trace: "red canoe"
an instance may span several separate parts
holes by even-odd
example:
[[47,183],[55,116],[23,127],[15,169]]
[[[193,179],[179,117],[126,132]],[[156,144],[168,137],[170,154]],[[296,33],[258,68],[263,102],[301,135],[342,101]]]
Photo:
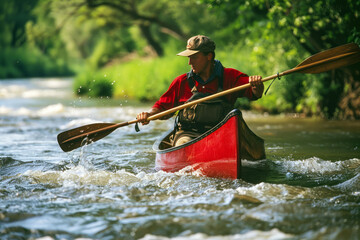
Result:
[[175,147],[171,147],[169,143],[169,137],[173,131],[169,131],[155,143],[153,147],[156,152],[156,169],[168,172],[175,172],[187,167],[185,171],[195,171],[202,175],[210,177],[236,179],[241,178],[241,159],[254,160],[259,160],[265,158],[264,140],[253,133],[248,127],[244,121],[240,110],[236,109],[228,114],[222,121],[213,128],[200,136],[183,145]]

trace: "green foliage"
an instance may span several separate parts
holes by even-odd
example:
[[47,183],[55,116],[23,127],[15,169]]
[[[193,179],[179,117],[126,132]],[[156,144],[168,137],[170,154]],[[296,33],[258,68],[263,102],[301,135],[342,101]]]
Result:
[[321,50],[346,43],[349,37],[353,36],[360,19],[360,5],[359,1],[353,0],[321,0],[317,1],[307,0],[293,2],[289,0],[284,0],[282,1],[274,1],[274,5],[269,10],[269,19],[275,22],[278,21],[281,27],[286,29],[293,34],[306,50],[313,54]]
[[[302,1],[280,0],[255,0],[251,1],[245,0],[202,0],[203,3],[209,4],[216,10],[218,16],[229,17],[229,23],[221,33],[226,37],[233,33],[232,38],[242,39],[244,45],[253,50],[249,55],[249,60],[258,62],[252,69],[264,75],[272,74],[280,70],[294,67],[306,57],[326,49],[344,44],[348,42],[360,42],[359,24],[360,20],[360,2],[356,0],[321,0],[317,1],[307,0]],[[348,72],[337,70],[334,79],[334,74],[326,73],[315,77],[308,75],[296,75],[286,76],[284,81],[271,90],[273,97],[268,96],[257,102],[268,111],[275,109],[301,112],[307,114],[319,114],[329,118],[333,117],[339,109],[339,103],[347,93],[345,88],[348,84],[347,90],[358,88],[358,74],[354,71]],[[354,108],[359,109],[360,105]]]
[[360,27],[358,26],[354,26],[354,27],[351,31],[351,33],[348,39],[348,42],[353,42],[359,45],[360,45]]
[[23,46],[26,41],[26,36],[25,25],[27,21],[34,19],[34,17],[31,13],[31,10],[37,5],[37,0],[12,0],[10,1],[0,1],[0,36],[1,34],[0,43],[0,47],[10,47],[14,48]]
[[111,98],[113,95],[114,90],[113,83],[108,75],[104,74],[100,72],[85,71],[85,72],[81,74],[76,77],[74,83],[74,87],[78,95],[85,95],[91,97],[104,97]]
[[35,76],[39,77],[48,76],[68,76],[73,74],[73,73],[64,62],[54,60],[42,54],[38,49],[34,48],[24,47],[18,48],[8,48],[1,50],[0,61],[0,78],[10,78],[31,77]]
[[[39,3],[47,1],[25,0],[13,0],[11,1],[0,1],[0,19],[2,24],[0,24],[0,49],[1,53],[0,58],[0,78],[14,78],[40,76],[65,76],[72,75],[73,73],[66,61],[59,52],[63,54],[66,52],[60,49],[63,45],[55,38],[46,45],[39,45],[34,39],[39,39],[36,32],[31,32],[35,19],[40,16],[36,10]],[[46,46],[54,46],[52,49]],[[54,51],[54,49],[59,49],[58,51]]]

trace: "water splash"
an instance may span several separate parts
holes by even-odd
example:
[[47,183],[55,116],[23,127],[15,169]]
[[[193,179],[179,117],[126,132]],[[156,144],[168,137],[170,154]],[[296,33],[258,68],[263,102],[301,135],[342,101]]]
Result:
[[30,178],[34,183],[38,183],[49,184],[60,186],[83,186],[87,185],[106,186],[125,186],[141,180],[134,175],[124,170],[121,170],[114,173],[109,171],[99,170],[92,171],[87,169],[83,166],[80,165],[75,167],[68,170],[62,171],[34,171],[30,170],[26,171],[23,175]]
[[273,203],[284,201],[297,199],[310,198],[312,195],[312,190],[308,188],[302,187],[291,186],[283,184],[277,184],[263,183],[263,182],[250,187],[240,187],[236,189],[239,194],[249,196],[256,199],[260,200],[262,202],[275,202]]

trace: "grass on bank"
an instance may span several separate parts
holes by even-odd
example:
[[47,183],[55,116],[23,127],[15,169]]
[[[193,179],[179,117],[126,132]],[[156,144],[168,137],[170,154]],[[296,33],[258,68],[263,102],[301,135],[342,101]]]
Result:
[[76,77],[74,83],[74,87],[79,95],[87,95],[91,97],[102,97],[125,98],[130,98],[137,99],[141,101],[151,101],[160,97],[162,93],[166,90],[171,82],[176,76],[186,72],[188,68],[186,64],[186,59],[178,57],[167,57],[143,60],[137,59],[104,68],[98,71],[85,71]]

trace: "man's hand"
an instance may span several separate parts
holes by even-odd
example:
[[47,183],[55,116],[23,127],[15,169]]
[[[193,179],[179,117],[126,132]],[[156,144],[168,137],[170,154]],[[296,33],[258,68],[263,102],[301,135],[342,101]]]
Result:
[[150,121],[147,121],[147,118],[150,117],[150,113],[148,112],[142,112],[138,114],[136,118],[140,123],[141,121],[142,125],[146,125],[149,124]]
[[263,77],[255,75],[257,76],[250,76],[249,78],[249,82],[252,88],[252,91],[254,95],[258,98],[261,98],[262,95],[264,90],[264,85],[262,81],[261,82],[262,78]]
[[160,110],[156,108],[152,108],[149,112],[142,112],[137,115],[136,119],[138,120],[140,120],[138,121],[142,123],[142,125],[146,125],[149,124],[150,121],[147,120],[150,116],[156,114],[160,112]]

